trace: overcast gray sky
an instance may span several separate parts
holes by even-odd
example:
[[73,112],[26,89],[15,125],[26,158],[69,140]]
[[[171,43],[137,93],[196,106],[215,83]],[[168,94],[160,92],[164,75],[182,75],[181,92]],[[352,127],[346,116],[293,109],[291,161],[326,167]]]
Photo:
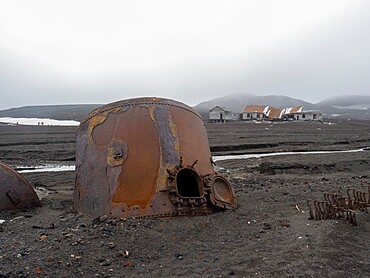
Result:
[[370,94],[370,1],[362,0],[278,0],[243,0],[239,1],[225,0],[171,0],[125,1],[65,0],[61,1],[39,0],[0,0],[0,109],[40,104],[103,103],[139,96],[159,96],[176,99],[191,105],[216,97],[242,92],[260,95],[274,94],[290,96],[312,102],[317,102],[331,96],[347,94]]

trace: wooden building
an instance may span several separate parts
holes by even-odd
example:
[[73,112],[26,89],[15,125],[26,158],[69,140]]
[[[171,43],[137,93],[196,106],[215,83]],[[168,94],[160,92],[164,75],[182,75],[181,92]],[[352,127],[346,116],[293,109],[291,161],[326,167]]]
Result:
[[209,122],[215,123],[220,122],[224,122],[237,121],[241,120],[241,113],[237,113],[229,110],[225,108],[218,106],[216,106],[210,110],[209,113]]
[[266,112],[268,111],[269,107],[270,106],[256,105],[247,105],[244,109],[242,115],[242,120],[250,120],[263,121],[266,117]]
[[300,112],[294,113],[290,115],[290,119],[297,121],[323,121],[322,113],[318,111],[302,111],[304,112]]
[[302,111],[303,107],[299,106],[287,108],[278,108],[269,106],[261,105],[246,105],[242,113],[237,113],[225,108],[220,106],[216,106],[209,111],[209,122],[213,123],[220,122],[241,121],[239,120],[248,121],[283,121],[287,120],[294,121],[323,121],[322,113],[318,111]]

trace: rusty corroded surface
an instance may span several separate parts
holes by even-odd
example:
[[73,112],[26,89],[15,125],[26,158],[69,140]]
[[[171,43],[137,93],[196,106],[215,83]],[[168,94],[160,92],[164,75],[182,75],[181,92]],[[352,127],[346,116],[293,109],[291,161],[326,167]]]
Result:
[[196,111],[182,103],[171,100],[158,98],[141,98],[121,101],[106,105],[91,112],[82,122],[77,133],[76,168],[76,180],[74,194],[74,207],[76,211],[96,216],[107,215],[115,217],[129,216],[154,217],[181,215],[192,215],[212,213],[216,208],[228,209],[236,207],[235,195],[231,186],[225,178],[217,174],[213,168],[206,130],[202,119]]
[[342,194],[340,191],[336,193],[324,193],[324,201],[312,200],[307,200],[307,203],[309,210],[310,219],[320,220],[333,219],[344,218],[350,223],[357,226],[356,215],[355,209],[369,214],[368,207],[370,207],[370,185],[367,192],[351,188],[347,189],[347,195]]
[[22,176],[14,170],[8,166],[0,162],[0,211],[34,207],[41,206],[40,201],[36,193],[28,181]]

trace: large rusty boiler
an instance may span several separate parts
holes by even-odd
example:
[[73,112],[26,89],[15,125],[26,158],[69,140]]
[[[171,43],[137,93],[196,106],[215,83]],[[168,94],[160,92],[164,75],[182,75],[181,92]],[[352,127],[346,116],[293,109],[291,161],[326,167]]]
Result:
[[89,214],[95,217],[105,215],[112,217],[157,217],[183,215],[196,215],[213,213],[217,208],[227,209],[236,208],[235,195],[230,184],[225,178],[214,171],[206,131],[203,120],[195,110],[184,104],[173,100],[158,98],[136,98],[117,102],[106,105],[91,112],[81,123],[77,132],[76,171],[76,177],[74,193],[74,207],[77,212]]
[[0,163],[0,211],[27,208],[42,206],[36,193],[33,188],[27,180],[21,175],[6,164]]

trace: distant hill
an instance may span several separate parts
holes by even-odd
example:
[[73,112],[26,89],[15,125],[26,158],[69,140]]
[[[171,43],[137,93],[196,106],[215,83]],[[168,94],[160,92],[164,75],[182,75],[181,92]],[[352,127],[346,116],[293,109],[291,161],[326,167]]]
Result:
[[[332,97],[318,103],[314,104],[298,99],[278,95],[260,96],[252,94],[240,93],[212,99],[200,103],[194,107],[202,116],[204,120],[208,120],[208,116],[209,110],[216,106],[220,106],[235,112],[242,112],[245,106],[252,104],[268,105],[282,108],[298,106],[302,106],[305,111],[309,110],[322,111],[324,118],[331,119],[335,118],[344,119],[359,119],[370,120],[370,96],[358,95],[343,96],[337,97]],[[93,110],[103,105],[100,104],[83,104],[79,105],[57,105],[35,106],[27,106],[18,108],[14,108],[0,111],[0,117],[29,118],[49,118],[59,120],[73,120],[80,121]]]
[[93,110],[101,106],[100,104],[83,104],[81,105],[56,105],[34,106],[26,106],[17,108],[13,108],[5,110],[0,110],[0,117],[26,118],[49,118],[59,120],[71,120],[80,121]]
[[359,119],[363,119],[370,120],[370,96],[362,95],[347,95],[343,96],[330,97],[316,104],[319,108],[321,106],[330,107],[326,109],[330,114],[330,118],[346,118]]
[[352,109],[356,109],[365,110],[370,108],[370,96],[362,95],[344,95],[346,96],[341,96],[331,97],[324,100],[319,103],[320,104],[328,105],[332,106],[337,107],[340,109],[345,109],[343,108]]

